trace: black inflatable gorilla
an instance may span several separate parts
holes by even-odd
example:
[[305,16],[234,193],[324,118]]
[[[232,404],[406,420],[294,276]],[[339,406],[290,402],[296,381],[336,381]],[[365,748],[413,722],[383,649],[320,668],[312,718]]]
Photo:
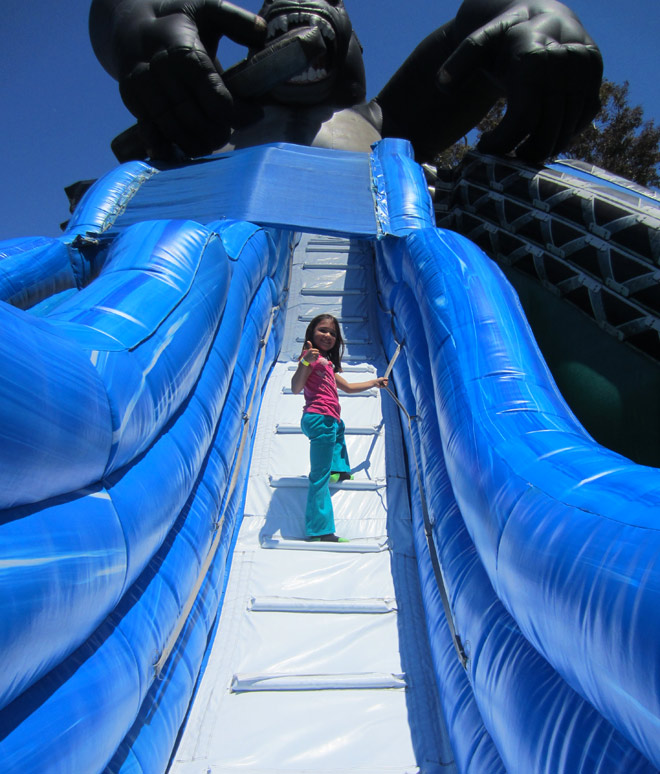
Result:
[[[119,82],[123,101],[137,118],[140,141],[120,142],[115,149],[120,159],[145,157],[172,159],[182,152],[191,158],[218,150],[278,141],[366,151],[372,142],[387,135],[410,139],[419,160],[427,160],[472,129],[499,96],[507,97],[507,113],[497,128],[481,140],[480,150],[492,153],[514,152],[523,159],[536,162],[557,154],[599,110],[598,92],[603,70],[600,52],[575,15],[557,0],[464,0],[455,18],[434,31],[419,45],[376,98],[367,103],[362,52],[342,0],[266,0],[258,16],[222,0],[92,0],[89,31],[97,58]],[[222,35],[248,47],[247,61],[224,72],[215,57]]]

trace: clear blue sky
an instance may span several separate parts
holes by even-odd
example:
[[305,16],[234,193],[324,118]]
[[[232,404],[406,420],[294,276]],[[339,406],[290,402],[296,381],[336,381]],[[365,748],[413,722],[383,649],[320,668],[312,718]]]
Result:
[[[120,101],[116,84],[95,60],[88,38],[87,23],[89,0],[3,0],[4,18],[3,44],[0,50],[0,104],[3,110],[0,125],[0,238],[59,234],[59,223],[69,217],[63,187],[76,180],[98,177],[117,164],[108,146],[112,138],[134,121]],[[570,4],[603,50],[606,77],[618,82],[630,81],[632,103],[644,106],[645,116],[660,123],[660,90],[657,85],[660,8],[659,0],[634,0],[624,3],[614,0],[570,0]],[[454,15],[460,0],[345,0],[355,27],[364,46],[369,96],[374,96],[424,35]],[[221,59],[225,67],[242,57],[236,48],[228,51],[221,46]],[[260,0],[233,1],[256,12],[261,4]]]

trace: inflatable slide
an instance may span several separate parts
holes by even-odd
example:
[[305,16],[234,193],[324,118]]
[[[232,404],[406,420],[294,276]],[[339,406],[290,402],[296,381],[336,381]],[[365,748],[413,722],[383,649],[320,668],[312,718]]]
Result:
[[[426,180],[406,141],[386,139],[367,153],[273,144],[226,152],[181,165],[127,162],[98,181],[84,196],[61,238],[11,240],[0,245],[1,351],[0,385],[1,609],[0,761],[5,774],[304,772],[405,772],[631,774],[660,768],[660,474],[596,443],[567,406],[542,356],[514,290],[498,266],[467,238],[437,226]],[[303,401],[290,392],[290,378],[308,319],[326,309],[339,318],[347,343],[346,372],[390,374],[390,390],[342,398],[354,478],[332,489],[338,532],[351,540],[344,544],[311,544],[302,537],[308,448],[298,426]]]

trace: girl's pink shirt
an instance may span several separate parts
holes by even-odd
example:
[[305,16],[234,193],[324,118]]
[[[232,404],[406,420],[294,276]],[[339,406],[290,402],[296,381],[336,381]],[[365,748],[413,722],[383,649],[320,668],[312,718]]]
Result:
[[333,366],[329,360],[321,356],[315,362],[310,364],[311,372],[308,377],[303,390],[305,401],[304,413],[310,413],[328,415],[340,422],[340,407]]

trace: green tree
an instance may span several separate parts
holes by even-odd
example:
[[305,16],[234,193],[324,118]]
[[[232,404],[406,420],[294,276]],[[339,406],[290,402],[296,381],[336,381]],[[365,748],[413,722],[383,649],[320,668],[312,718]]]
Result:
[[564,155],[569,158],[580,159],[646,186],[660,186],[660,128],[651,120],[644,121],[642,106],[632,107],[628,101],[629,82],[618,84],[604,79],[600,93],[602,108],[592,123],[581,132],[567,149]]
[[[653,120],[644,120],[642,106],[631,106],[628,101],[629,83],[618,84],[604,79],[600,93],[602,107],[592,123],[579,134],[561,156],[588,162],[645,186],[660,186],[660,126],[656,126]],[[476,131],[441,153],[435,160],[439,168],[450,169],[455,167],[473,146],[472,142],[473,136],[475,145],[481,135],[495,126],[501,118],[506,108],[506,100],[500,99],[477,126]]]

